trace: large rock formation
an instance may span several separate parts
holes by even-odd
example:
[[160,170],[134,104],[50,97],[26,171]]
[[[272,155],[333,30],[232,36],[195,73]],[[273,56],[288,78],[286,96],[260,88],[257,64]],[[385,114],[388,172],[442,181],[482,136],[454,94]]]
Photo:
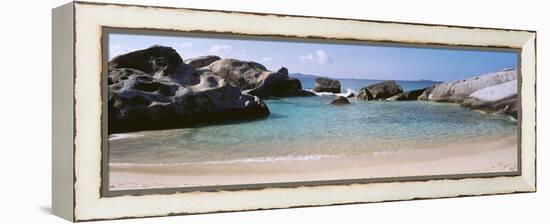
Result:
[[358,96],[357,98],[366,100],[377,99],[383,99],[391,97],[397,94],[399,94],[403,92],[402,88],[394,81],[386,81],[379,83],[371,85],[370,85],[359,90]]
[[243,91],[248,94],[257,96],[261,98],[274,97],[283,97],[298,96],[302,96],[302,87],[300,81],[296,79],[290,78],[286,75],[279,73],[273,73],[265,77],[258,87]]
[[423,89],[412,90],[407,92],[400,93],[391,97],[390,97],[385,100],[396,101],[408,101],[417,100],[420,95],[424,93],[427,88],[423,88]]
[[517,80],[507,82],[503,83],[478,90],[471,94],[470,94],[468,98],[462,101],[461,105],[476,110],[482,110],[487,112],[505,114],[517,117]]
[[242,61],[234,59],[221,59],[203,68],[224,79],[232,85],[237,87],[249,94],[257,96],[261,98],[276,97],[307,96],[311,96],[311,94],[302,90],[301,82],[297,79],[288,76],[288,70],[283,67],[276,72],[269,71],[269,70],[259,63],[247,61]]
[[162,129],[179,127],[201,123],[219,122],[264,117],[269,115],[269,110],[263,101],[257,97],[241,93],[240,89],[229,84],[221,78],[207,71],[196,70],[193,66],[185,64],[174,50],[168,47],[154,46],[147,49],[133,52],[113,58],[108,65],[108,78],[109,88],[108,105],[109,133],[151,129]]
[[187,59],[183,61],[185,63],[194,67],[195,68],[201,68],[207,66],[216,61],[221,59],[220,57],[213,55],[209,55],[205,56],[201,56],[201,57]]
[[367,88],[364,88],[360,89],[356,97],[357,99],[368,100],[372,100],[373,98],[372,94],[369,92]]
[[516,70],[507,69],[502,71],[492,73],[457,81],[451,81],[436,85],[433,87],[426,89],[422,95],[417,99],[441,102],[451,102],[460,104],[471,109],[485,111],[491,113],[507,114],[517,118],[517,74]]
[[313,91],[318,92],[324,92],[339,93],[341,92],[341,88],[340,83],[338,80],[334,80],[329,78],[320,77],[315,79],[315,85]]
[[175,73],[176,69],[181,65],[183,61],[177,52],[173,48],[161,46],[152,46],[151,48],[136,51],[121,55],[114,58],[108,62],[108,72],[117,68],[130,68],[138,70],[148,74],[153,74],[158,72]]
[[332,99],[331,104],[336,105],[343,105],[350,104],[349,99],[348,101],[347,97],[342,96],[337,96],[333,101]]
[[423,100],[427,101],[428,99],[428,97],[431,92],[437,84],[431,87],[426,88],[422,94],[416,99],[418,100]]
[[418,99],[424,100],[444,102],[450,102],[461,103],[465,99],[469,97],[469,95],[478,90],[488,87],[511,81],[516,80],[517,76],[516,70],[505,70],[507,71],[502,71],[483,75],[462,80],[451,81],[439,84],[425,91]]

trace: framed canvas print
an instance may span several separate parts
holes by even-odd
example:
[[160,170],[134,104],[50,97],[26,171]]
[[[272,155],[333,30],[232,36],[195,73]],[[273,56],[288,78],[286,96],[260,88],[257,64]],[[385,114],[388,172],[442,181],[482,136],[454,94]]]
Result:
[[72,221],[80,221],[317,206],[390,201],[531,192],[536,191],[535,155],[536,121],[536,35],[536,31],[390,22],[129,5],[75,2],[53,9],[53,213]]

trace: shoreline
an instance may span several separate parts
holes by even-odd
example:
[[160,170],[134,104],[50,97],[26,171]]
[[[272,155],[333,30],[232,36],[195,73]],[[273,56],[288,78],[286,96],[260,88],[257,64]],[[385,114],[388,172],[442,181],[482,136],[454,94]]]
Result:
[[206,186],[219,185],[248,184],[284,182],[295,182],[392,177],[467,174],[517,171],[517,135],[513,133],[502,136],[483,139],[465,143],[444,145],[401,151],[380,151],[371,155],[348,157],[340,157],[311,160],[285,160],[266,162],[234,163],[200,164],[187,164],[160,166],[143,165],[119,166],[110,165],[110,190],[125,190]]

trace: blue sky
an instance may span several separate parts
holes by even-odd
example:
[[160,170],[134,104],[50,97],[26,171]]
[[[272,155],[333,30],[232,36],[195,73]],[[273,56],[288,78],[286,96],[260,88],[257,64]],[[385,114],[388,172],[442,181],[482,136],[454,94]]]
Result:
[[146,48],[156,44],[173,47],[185,59],[205,55],[217,55],[223,58],[232,58],[255,61],[264,65],[271,70],[276,70],[283,66],[288,68],[290,73],[300,73],[320,75],[335,78],[376,79],[389,80],[411,80],[426,79],[442,81],[461,79],[489,72],[499,71],[505,68],[515,68],[517,64],[517,54],[509,52],[498,52],[419,48],[337,44],[257,40],[247,40],[174,36],[162,36],[110,33],[109,38],[109,58],[125,53]]

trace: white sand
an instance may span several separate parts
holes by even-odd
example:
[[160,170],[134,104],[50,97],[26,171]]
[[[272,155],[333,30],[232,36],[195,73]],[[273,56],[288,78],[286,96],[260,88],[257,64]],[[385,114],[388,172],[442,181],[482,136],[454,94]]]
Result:
[[198,164],[155,167],[148,166],[120,167],[110,167],[110,190],[145,189],[240,184],[313,181],[370,178],[414,176],[508,172],[517,170],[517,136],[513,134],[474,142],[442,146],[435,148],[390,152],[380,152],[370,156],[337,158],[305,161],[283,161],[236,164]]

